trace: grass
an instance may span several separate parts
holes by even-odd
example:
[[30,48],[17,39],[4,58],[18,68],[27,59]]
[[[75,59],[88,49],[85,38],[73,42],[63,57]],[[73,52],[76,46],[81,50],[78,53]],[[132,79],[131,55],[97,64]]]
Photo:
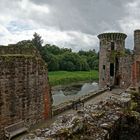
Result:
[[49,79],[51,86],[62,85],[70,84],[71,83],[81,81],[87,81],[92,80],[90,81],[97,80],[98,80],[98,71],[93,70],[91,71],[76,71],[72,72],[64,71],[57,71],[49,72]]

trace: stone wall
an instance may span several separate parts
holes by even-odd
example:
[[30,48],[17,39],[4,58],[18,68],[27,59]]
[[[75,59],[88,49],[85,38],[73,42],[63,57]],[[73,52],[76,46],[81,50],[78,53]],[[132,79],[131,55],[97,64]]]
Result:
[[134,33],[134,51],[136,55],[140,55],[140,30],[135,30]]
[[[52,107],[53,116],[57,115],[69,109],[71,109],[75,107],[73,106],[75,102],[78,106],[81,102],[83,103],[91,99],[92,98],[93,98],[101,94],[107,90],[108,89],[103,89],[92,93],[90,93],[77,99],[74,99],[67,102],[65,102],[53,108]],[[79,100],[80,98],[80,102]]]
[[119,72],[121,76],[120,77],[120,87],[125,89],[129,87],[131,84],[131,76],[132,70],[131,72],[132,69],[131,68],[133,61],[133,56],[129,55],[128,56],[122,57],[120,59],[120,63]]
[[[16,46],[12,45],[9,50],[9,46],[1,47],[0,48],[0,103],[0,139],[3,139],[4,135],[4,127],[5,127],[18,121],[23,120],[29,124],[30,125],[32,125],[44,119],[51,117],[51,93],[50,88],[48,82],[48,76],[47,69],[46,65],[39,55],[37,55],[38,53],[35,48],[31,47],[31,51],[29,48],[26,51],[26,47],[20,50],[19,47],[16,51]],[[32,44],[26,44],[30,46]],[[11,50],[13,51],[8,51]]]
[[[107,62],[107,53],[106,49],[107,51],[108,42],[107,41],[105,42],[101,41],[100,44],[99,60],[99,87],[105,87],[109,80],[108,77],[109,79],[109,62]],[[103,65],[105,65],[105,70],[103,70]]]
[[134,59],[132,66],[132,70],[131,68],[132,71],[131,76],[131,86],[139,88],[140,86],[140,55],[136,55],[135,54]]
[[132,70],[131,77],[131,86],[132,86],[138,89],[139,91],[140,87],[140,30],[135,30],[134,33],[134,48],[133,52],[134,50],[133,62],[131,70]]
[[38,51],[36,50],[31,42],[32,41],[25,41],[27,40],[19,42],[16,44],[10,44],[7,46],[0,45],[0,55],[9,55],[7,54],[16,55],[27,55],[40,56]]

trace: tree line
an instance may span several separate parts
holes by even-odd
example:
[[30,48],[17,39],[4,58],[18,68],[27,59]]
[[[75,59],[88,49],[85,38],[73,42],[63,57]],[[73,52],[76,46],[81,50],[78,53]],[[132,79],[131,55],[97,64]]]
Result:
[[81,50],[78,52],[72,52],[72,49],[64,48],[59,48],[58,46],[54,45],[47,44],[43,46],[43,44],[42,46],[43,41],[41,37],[41,36],[36,33],[34,33],[32,41],[35,47],[37,48],[40,53],[42,57],[48,65],[48,70],[51,71],[57,71],[61,70],[72,71],[83,71],[94,70],[98,70],[99,56],[97,52],[93,49],[94,50],[85,51]]

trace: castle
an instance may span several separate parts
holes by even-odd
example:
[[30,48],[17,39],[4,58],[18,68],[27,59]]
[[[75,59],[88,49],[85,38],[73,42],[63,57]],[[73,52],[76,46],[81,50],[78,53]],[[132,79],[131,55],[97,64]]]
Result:
[[140,30],[135,30],[134,33],[134,48],[133,53],[129,54],[125,53],[125,40],[127,36],[126,34],[122,33],[107,33],[99,34],[98,37],[100,41],[99,64],[99,87],[102,88],[107,86],[108,85],[113,86],[117,86],[125,89],[131,86],[132,87],[134,87],[138,89],[140,86]]

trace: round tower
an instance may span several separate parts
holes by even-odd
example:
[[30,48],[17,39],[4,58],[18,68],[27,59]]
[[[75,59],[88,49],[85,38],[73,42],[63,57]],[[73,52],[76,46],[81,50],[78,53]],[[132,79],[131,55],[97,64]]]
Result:
[[120,61],[119,59],[120,55],[124,53],[125,47],[125,40],[127,36],[126,34],[120,33],[102,33],[104,34],[99,34],[98,37],[100,41],[99,61],[99,87],[102,88],[108,85],[110,86],[119,85],[120,83],[119,66]]
[[140,54],[140,30],[135,30],[134,33],[134,48],[135,54]]

